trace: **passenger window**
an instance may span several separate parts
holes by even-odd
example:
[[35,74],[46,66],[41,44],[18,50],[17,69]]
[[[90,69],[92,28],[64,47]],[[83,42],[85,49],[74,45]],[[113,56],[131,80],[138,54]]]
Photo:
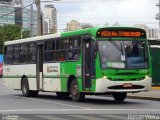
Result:
[[21,47],[21,53],[27,53],[28,51],[28,45],[26,44],[22,44]]
[[65,61],[66,59],[66,51],[64,50],[62,51],[57,51],[56,54],[56,61]]
[[64,39],[59,39],[58,38],[56,47],[58,50],[63,49],[67,49],[68,47],[68,39],[66,38],[62,38]]
[[7,47],[6,48],[5,53],[6,53],[4,57],[5,61],[4,60],[5,64],[13,64],[13,46],[9,46]]
[[72,37],[74,38],[69,38],[69,47],[70,49],[79,47],[81,43],[81,37]]
[[75,61],[79,60],[80,56],[80,49],[76,49],[72,50],[70,50],[69,49],[68,54],[67,58],[68,56],[68,60],[75,60]]
[[50,41],[46,41],[45,44],[45,51],[51,50],[55,50],[55,40],[48,40]]
[[45,42],[45,46],[44,57],[44,61],[46,62],[50,62],[55,60],[55,40],[49,40]]
[[29,46],[29,53],[33,53],[37,50],[36,49],[35,43],[30,43]]
[[22,44],[20,48],[21,52],[20,53],[20,63],[28,63],[29,62],[28,57],[28,44]]
[[20,57],[19,56],[20,47],[21,46],[17,45],[13,47],[15,48],[14,49],[13,60],[13,64],[18,64],[19,62]]
[[36,61],[36,47],[35,43],[31,43],[29,44],[29,48],[28,61],[30,63],[35,63]]
[[69,38],[69,47],[67,55],[67,59],[70,61],[78,61],[80,57],[80,49],[81,41],[81,37],[71,37],[73,38]]

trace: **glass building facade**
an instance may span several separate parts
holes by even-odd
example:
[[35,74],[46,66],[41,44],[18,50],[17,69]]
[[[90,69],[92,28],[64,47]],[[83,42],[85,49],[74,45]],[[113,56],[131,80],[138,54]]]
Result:
[[[15,11],[21,8],[14,7],[14,5],[10,4],[9,4],[2,4],[0,1],[0,26],[3,26],[5,24],[15,24],[19,23],[20,26],[22,22],[23,30],[31,30],[31,24],[33,25],[32,27],[34,36],[36,34],[35,30],[36,22],[37,24],[36,15],[36,11],[33,11],[33,19],[31,19],[31,15],[32,13],[30,9],[29,8],[27,9],[23,9],[22,11],[22,15],[17,17],[18,16],[15,16],[19,14],[15,14]],[[21,20],[19,17],[21,17],[22,16]],[[31,22],[32,21],[34,22]]]
[[[9,24],[15,24],[15,13],[13,11],[16,9],[13,7],[8,5],[0,4],[0,17],[1,15],[0,20],[0,25]],[[7,15],[5,15],[9,13],[10,13],[12,14]],[[12,11],[13,13],[11,13]]]

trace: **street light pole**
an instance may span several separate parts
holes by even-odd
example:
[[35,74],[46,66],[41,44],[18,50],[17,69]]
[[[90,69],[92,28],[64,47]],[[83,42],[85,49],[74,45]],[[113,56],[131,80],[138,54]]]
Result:
[[158,6],[159,4],[158,8],[159,6],[159,33],[158,38],[160,38],[160,0],[159,1]]
[[44,33],[41,32],[43,31],[42,28],[42,23],[43,25],[42,21],[42,17],[40,4],[40,0],[35,0],[36,5],[37,9],[37,35],[40,36]]
[[33,20],[34,22],[33,17],[33,5],[31,5],[31,15],[30,13],[31,17],[31,25],[30,23],[31,31],[31,37],[33,37],[33,23],[34,25]]

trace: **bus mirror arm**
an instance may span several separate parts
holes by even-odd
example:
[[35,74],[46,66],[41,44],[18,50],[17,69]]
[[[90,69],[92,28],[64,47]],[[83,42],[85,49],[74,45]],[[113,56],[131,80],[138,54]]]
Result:
[[91,37],[92,43],[93,55],[94,58],[96,58],[98,49],[98,43],[94,37]]
[[98,49],[98,45],[97,41],[94,41],[93,44],[93,57],[96,58]]

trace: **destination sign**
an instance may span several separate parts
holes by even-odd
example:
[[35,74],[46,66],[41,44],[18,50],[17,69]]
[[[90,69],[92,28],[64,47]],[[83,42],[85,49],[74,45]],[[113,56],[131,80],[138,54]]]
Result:
[[137,37],[135,38],[140,37],[141,39],[141,37],[145,38],[145,36],[146,36],[144,31],[140,30],[109,30],[101,29],[97,31],[97,37]]

